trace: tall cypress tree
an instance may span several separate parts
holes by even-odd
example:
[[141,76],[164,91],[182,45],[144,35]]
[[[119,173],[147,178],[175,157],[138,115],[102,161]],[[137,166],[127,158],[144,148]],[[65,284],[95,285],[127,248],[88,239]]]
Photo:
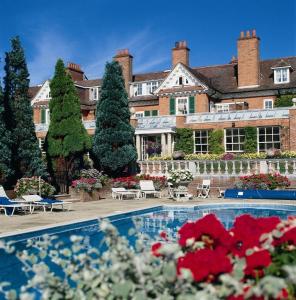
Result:
[[96,110],[96,129],[94,138],[93,151],[95,157],[104,171],[109,175],[113,177],[121,176],[128,173],[132,173],[136,164],[137,154],[134,143],[134,130],[130,123],[130,113],[128,105],[128,96],[125,89],[121,66],[116,62],[106,63],[105,73],[103,79],[100,97]]
[[12,166],[14,173],[11,183],[24,176],[42,176],[46,174],[45,165],[42,160],[41,153],[35,132],[35,127],[33,121],[33,112],[28,94],[29,88],[29,74],[26,63],[24,51],[21,45],[19,37],[16,37],[11,40],[11,51],[6,53],[5,61],[4,94],[4,98],[5,120],[8,127],[11,131],[12,151]]
[[75,170],[75,161],[81,159],[86,152],[91,148],[91,139],[82,123],[81,118],[80,102],[77,91],[71,78],[66,72],[63,61],[59,59],[56,64],[54,77],[51,81],[50,86],[51,94],[52,98],[49,103],[50,113],[51,119],[46,140],[46,146],[48,155],[51,159],[54,171],[66,173],[68,179]]
[[5,121],[5,115],[3,97],[2,87],[0,84],[0,149],[1,153],[0,158],[0,173],[1,183],[3,184],[5,183],[7,178],[11,177],[13,175],[13,171],[11,168],[11,147],[12,143],[11,138],[11,133]]

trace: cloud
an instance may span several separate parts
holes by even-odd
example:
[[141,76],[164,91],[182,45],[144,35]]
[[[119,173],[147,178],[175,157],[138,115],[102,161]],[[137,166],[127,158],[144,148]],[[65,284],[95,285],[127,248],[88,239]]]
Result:
[[75,48],[70,42],[60,36],[56,33],[50,32],[42,32],[39,36],[35,36],[33,42],[33,46],[35,54],[32,57],[32,59],[28,60],[28,68],[30,73],[31,85],[40,84],[45,80],[52,77],[57,59],[60,58],[67,60],[71,57]]

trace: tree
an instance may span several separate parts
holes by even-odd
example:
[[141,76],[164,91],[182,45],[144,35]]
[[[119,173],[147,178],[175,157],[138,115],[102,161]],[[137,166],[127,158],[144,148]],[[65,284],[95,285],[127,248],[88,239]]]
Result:
[[186,154],[192,154],[194,151],[194,146],[193,148],[194,143],[193,136],[193,130],[189,128],[177,128],[176,133],[176,139],[175,150],[178,151],[178,150],[182,151]]
[[50,115],[50,124],[46,139],[46,148],[48,156],[52,161],[54,171],[66,173],[67,179],[70,179],[71,175],[75,172],[77,160],[82,160],[84,155],[91,147],[91,140],[81,120],[80,100],[73,82],[71,78],[66,72],[63,61],[59,59],[56,64],[54,77],[50,83],[51,94],[52,98],[49,103]]
[[134,130],[130,123],[130,113],[128,103],[128,96],[125,89],[121,66],[116,62],[106,63],[105,73],[103,79],[100,97],[96,110],[96,129],[94,139],[93,150],[95,159],[99,162],[101,168],[110,176],[115,177],[135,173],[137,154],[134,143]]
[[14,176],[11,179],[11,184],[15,183],[17,179],[26,176],[42,176],[46,174],[45,165],[42,160],[42,157],[35,132],[35,127],[33,121],[33,112],[28,94],[29,86],[29,74],[26,63],[24,51],[21,45],[19,37],[16,37],[11,40],[11,51],[6,53],[4,71],[5,69],[4,84],[4,99],[5,121],[8,127],[11,131],[11,142],[12,168],[14,172]]
[[6,179],[13,175],[13,171],[11,168],[11,134],[10,130],[7,126],[4,116],[4,107],[3,96],[2,87],[0,84],[0,147],[1,151],[0,160],[0,177],[2,182],[0,183],[5,183]]

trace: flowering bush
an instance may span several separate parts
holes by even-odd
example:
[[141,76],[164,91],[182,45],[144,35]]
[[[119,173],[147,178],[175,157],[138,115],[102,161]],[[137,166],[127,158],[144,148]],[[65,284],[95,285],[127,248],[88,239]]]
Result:
[[291,184],[290,183],[287,177],[279,174],[252,174],[254,175],[242,176],[238,179],[241,181],[235,183],[235,188],[240,189],[259,189],[272,190],[278,188],[283,188],[287,187]]
[[193,174],[188,170],[180,169],[182,170],[177,170],[171,171],[169,172],[168,181],[172,183],[177,183],[177,184],[183,181],[184,182],[188,181],[192,181],[193,179]]
[[185,160],[220,160],[221,158],[221,154],[212,154],[208,153],[210,154],[191,154],[185,155]]
[[256,153],[242,153],[237,157],[240,159],[253,159],[251,160],[260,159],[265,159],[267,155],[266,154],[265,152],[258,152],[260,153],[254,152]]
[[163,155],[165,156],[151,156],[147,159],[152,161],[167,160],[172,160],[172,156],[168,155]]
[[29,178],[22,178],[18,180],[14,189],[15,192],[17,196],[27,195],[32,194],[37,194],[41,193],[41,196],[49,196],[54,194],[55,190],[53,186],[46,182],[42,179],[38,177],[33,177]]
[[296,151],[285,151],[281,153],[281,157],[284,158],[296,158]]
[[120,177],[112,180],[112,186],[115,187],[123,187],[129,189],[138,189],[140,188],[139,183],[140,180],[152,180],[154,184],[154,186],[156,190],[160,190],[164,188],[166,186],[167,180],[165,176],[159,176],[141,175],[137,175],[139,176]]
[[[21,251],[16,254],[31,277],[17,295],[15,291],[7,291],[6,283],[0,283],[0,292],[4,293],[7,299],[143,299],[158,299],[255,300],[292,300],[296,297],[296,218],[291,217],[285,222],[276,217],[262,218],[254,218],[249,215],[242,215],[235,220],[233,228],[227,231],[215,215],[209,214],[201,219],[185,223],[179,230],[179,239],[176,243],[164,232],[160,233],[159,241],[152,244],[148,237],[133,229],[129,233],[138,237],[135,247],[131,247],[126,238],[118,235],[116,228],[106,221],[101,221],[100,228],[104,233],[104,242],[108,249],[103,253],[89,245],[85,247],[84,237],[71,236],[71,246],[53,241],[54,237],[46,236],[42,239],[28,241],[28,247],[34,246],[34,252]],[[5,245],[0,243],[0,247],[11,253],[15,253],[15,249],[10,245]],[[51,272],[51,263],[58,266],[64,272]],[[150,241],[151,249],[147,248],[147,241]]]
[[237,158],[236,155],[235,155],[231,153],[226,153],[222,155],[221,158],[223,160],[233,160]]
[[92,169],[83,169],[80,174],[81,178],[92,178],[96,179],[101,182],[102,185],[106,185],[108,183],[109,179],[109,177],[96,169],[90,168]]
[[93,192],[94,190],[102,188],[102,185],[100,181],[94,178],[82,178],[72,181],[72,187],[77,191],[83,190],[89,193]]

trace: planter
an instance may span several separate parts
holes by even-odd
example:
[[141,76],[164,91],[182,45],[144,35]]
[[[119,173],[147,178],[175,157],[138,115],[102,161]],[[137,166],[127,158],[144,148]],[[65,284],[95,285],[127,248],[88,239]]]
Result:
[[188,185],[192,182],[190,181],[181,181],[177,183],[173,183],[173,187],[177,187],[176,188],[180,186],[183,186],[188,187]]
[[99,190],[95,190],[91,192],[87,192],[83,190],[76,191],[75,189],[71,188],[70,187],[71,200],[72,198],[75,203],[75,201],[86,202],[100,200],[100,192]]
[[224,196],[225,198],[246,199],[266,199],[285,200],[296,200],[296,190],[250,190],[230,189],[226,189]]

